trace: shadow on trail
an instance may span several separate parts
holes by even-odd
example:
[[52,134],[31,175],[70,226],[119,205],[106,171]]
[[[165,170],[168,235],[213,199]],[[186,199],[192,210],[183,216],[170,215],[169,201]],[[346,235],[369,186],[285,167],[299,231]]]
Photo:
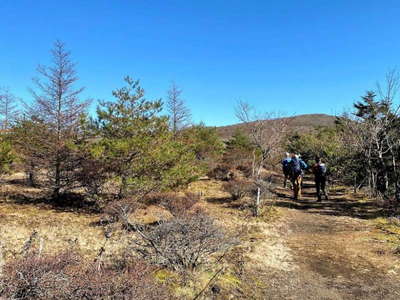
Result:
[[275,194],[277,197],[274,204],[279,207],[283,207],[301,210],[311,213],[324,215],[339,216],[348,216],[363,219],[371,219],[376,218],[385,214],[385,211],[375,203],[371,201],[361,201],[354,199],[350,199],[346,194],[346,189],[337,189],[337,188],[329,193],[329,200],[323,200],[320,202],[317,201],[316,193],[314,184],[310,182],[303,183],[302,197],[298,200],[294,200],[292,196],[292,191],[288,188],[285,189],[280,187],[275,188]]

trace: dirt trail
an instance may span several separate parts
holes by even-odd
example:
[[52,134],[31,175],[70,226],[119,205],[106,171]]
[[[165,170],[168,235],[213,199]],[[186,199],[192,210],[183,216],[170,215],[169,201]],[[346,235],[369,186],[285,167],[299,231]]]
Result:
[[264,295],[264,299],[400,299],[400,261],[385,244],[375,242],[372,236],[374,228],[368,220],[376,215],[377,209],[369,203],[346,199],[344,192],[337,190],[332,192],[329,201],[316,202],[314,188],[311,182],[306,182],[303,197],[298,201],[291,200],[290,190],[278,188],[277,193],[279,197],[275,204],[281,207],[284,215],[280,229],[281,233],[279,243],[283,243],[289,250],[290,259],[286,258],[283,263],[292,265],[286,271],[279,269],[272,269],[267,272],[266,279],[269,283]]

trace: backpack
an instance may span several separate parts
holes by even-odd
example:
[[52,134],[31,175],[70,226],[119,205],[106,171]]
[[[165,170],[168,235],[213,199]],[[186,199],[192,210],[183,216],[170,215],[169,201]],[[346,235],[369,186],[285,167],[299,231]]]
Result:
[[290,164],[291,160],[289,159],[285,159],[283,160],[282,161],[282,166],[284,171],[289,171],[290,169]]
[[296,177],[299,176],[302,172],[301,167],[300,160],[296,158],[293,158],[290,163],[290,166],[292,177]]
[[315,175],[320,176],[325,176],[327,171],[326,165],[323,163],[319,164],[318,163],[315,167]]

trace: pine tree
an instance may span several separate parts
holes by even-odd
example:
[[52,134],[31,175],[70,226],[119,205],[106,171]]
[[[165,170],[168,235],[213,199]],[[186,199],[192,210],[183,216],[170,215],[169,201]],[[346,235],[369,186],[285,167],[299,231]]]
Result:
[[168,126],[168,118],[159,115],[162,109],[162,100],[147,100],[144,96],[144,91],[139,82],[127,77],[125,79],[127,86],[113,91],[114,101],[101,102],[97,110],[98,118],[97,122],[98,134],[98,140],[93,144],[92,152],[103,164],[107,173],[112,175],[115,185],[119,187],[118,198],[132,197],[139,198],[150,192],[174,187],[186,183],[196,177],[197,169],[191,164],[195,160],[194,155],[186,145],[175,140]]

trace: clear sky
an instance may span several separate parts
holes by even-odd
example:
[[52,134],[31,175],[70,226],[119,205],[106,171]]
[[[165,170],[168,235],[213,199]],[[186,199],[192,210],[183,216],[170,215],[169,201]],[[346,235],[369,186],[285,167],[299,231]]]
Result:
[[195,121],[203,120],[207,125],[221,125],[235,123],[234,106],[238,99],[249,101],[261,111],[279,111],[289,115],[308,113],[339,113],[383,77],[389,69],[400,65],[400,0],[287,0],[283,1],[255,0],[71,0],[64,1],[44,0],[0,0],[0,86],[9,86],[14,93],[28,101],[31,97],[27,91],[38,63],[47,64],[49,60],[49,50],[56,38],[64,41],[78,64],[79,83],[86,88],[84,96],[96,99],[111,98],[111,90],[123,85],[122,79],[126,74],[140,79],[149,98],[164,98],[170,82],[174,80],[183,90],[183,95],[191,110]]

